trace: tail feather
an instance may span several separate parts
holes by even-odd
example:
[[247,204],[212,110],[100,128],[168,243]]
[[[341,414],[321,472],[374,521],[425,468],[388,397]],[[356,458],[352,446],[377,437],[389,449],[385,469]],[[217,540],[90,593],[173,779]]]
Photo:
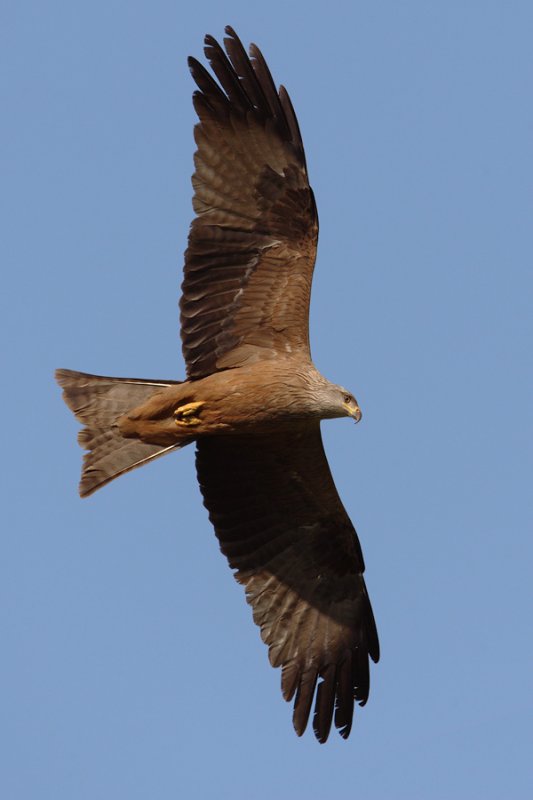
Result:
[[168,446],[146,443],[138,439],[126,438],[122,435],[116,423],[120,416],[143,403],[156,392],[166,387],[179,382],[126,379],[98,376],[62,369],[56,370],[56,380],[63,389],[63,396],[66,403],[76,416],[85,426],[78,435],[78,443],[88,451],[84,457],[79,492],[81,497],[86,497],[115,478],[171,451],[189,444],[192,439],[185,440],[179,444]]

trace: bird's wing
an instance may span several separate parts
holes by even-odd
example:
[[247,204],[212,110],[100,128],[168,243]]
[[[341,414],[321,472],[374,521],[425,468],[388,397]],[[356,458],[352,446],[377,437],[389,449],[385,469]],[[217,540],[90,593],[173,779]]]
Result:
[[188,377],[196,379],[216,371],[299,352],[305,360],[310,359],[308,325],[309,300],[318,234],[318,219],[312,190],[309,185],[303,146],[292,104],[283,86],[278,92],[260,50],[252,44],[249,58],[234,31],[227,26],[226,53],[210,35],[205,38],[205,53],[219,82],[217,83],[197,60],[189,58],[189,65],[198,89],[192,98],[200,120],[195,129],[196,144],[193,206],[197,216],[191,226],[185,260],[181,305],[181,336]]
[[218,538],[238,581],[243,584],[273,666],[282,666],[282,694],[288,702],[295,696],[293,722],[299,736],[305,730],[316,690],[313,729],[320,742],[326,741],[333,717],[340,734],[346,738],[351,729],[355,699],[363,706],[369,694],[369,656],[376,662],[379,657],[379,645],[373,614],[363,578],[364,564],[358,538],[338,496],[323,448],[319,424],[314,422],[288,434],[200,438],[197,443],[197,471],[203,497]]

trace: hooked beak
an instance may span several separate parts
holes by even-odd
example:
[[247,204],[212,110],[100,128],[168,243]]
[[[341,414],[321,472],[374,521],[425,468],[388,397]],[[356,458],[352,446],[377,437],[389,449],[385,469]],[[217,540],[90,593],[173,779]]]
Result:
[[351,406],[345,403],[343,405],[347,412],[347,414],[355,420],[355,423],[357,423],[361,420],[362,416],[361,409],[357,406]]

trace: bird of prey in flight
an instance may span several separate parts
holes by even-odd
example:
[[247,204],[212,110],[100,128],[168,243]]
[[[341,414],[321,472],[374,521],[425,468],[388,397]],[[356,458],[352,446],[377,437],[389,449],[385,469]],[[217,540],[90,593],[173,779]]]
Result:
[[336,491],[321,441],[320,420],[347,416],[358,422],[362,414],[353,393],[324,379],[311,360],[308,321],[311,283],[317,247],[318,219],[299,127],[288,93],[283,86],[277,90],[261,51],[252,43],[248,55],[232,27],[225,28],[224,49],[211,35],[205,38],[205,53],[214,77],[193,57],[188,63],[197,88],[192,98],[199,121],[195,128],[194,213],[185,258],[181,304],[181,339],[188,377],[184,381],[127,379],[96,376],[62,369],[55,373],[66,402],[83,426],[78,441],[86,449],[79,492],[85,498],[116,477],[163,455],[195,442],[197,474],[202,495],[221,547],[244,590],[273,666],[280,667],[283,698],[294,701],[293,722],[297,735],[304,733],[314,701],[313,726],[317,740],[325,743],[333,723],[345,739],[350,734],[355,701],[364,706],[369,694],[369,658],[378,662],[380,644],[363,576],[364,562],[357,535]]

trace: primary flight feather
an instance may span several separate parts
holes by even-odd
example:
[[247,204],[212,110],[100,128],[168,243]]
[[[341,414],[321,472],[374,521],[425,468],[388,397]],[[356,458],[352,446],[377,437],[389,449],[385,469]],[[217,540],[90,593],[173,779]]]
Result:
[[222,549],[244,590],[273,666],[282,668],[282,696],[294,702],[293,724],[299,736],[305,730],[314,701],[313,728],[320,743],[326,741],[333,721],[343,738],[350,734],[355,700],[363,706],[369,694],[369,659],[379,660],[378,636],[363,577],[364,563],[357,535],[338,496],[321,442],[320,420],[348,416],[358,421],[362,415],[353,394],[320,376],[310,357],[308,320],[311,284],[318,237],[318,220],[297,119],[285,88],[277,90],[260,50],[251,44],[249,57],[233,29],[226,27],[225,50],[210,36],[205,37],[205,53],[217,80],[193,57],[188,62],[198,88],[192,99],[200,121],[195,128],[194,212],[186,254],[181,304],[181,334],[188,379],[183,382],[111,378],[64,370],[56,372],[66,402],[84,426],[78,438],[86,450],[79,493],[86,497],[116,477],[166,453],[195,442],[197,474],[203,497]]

